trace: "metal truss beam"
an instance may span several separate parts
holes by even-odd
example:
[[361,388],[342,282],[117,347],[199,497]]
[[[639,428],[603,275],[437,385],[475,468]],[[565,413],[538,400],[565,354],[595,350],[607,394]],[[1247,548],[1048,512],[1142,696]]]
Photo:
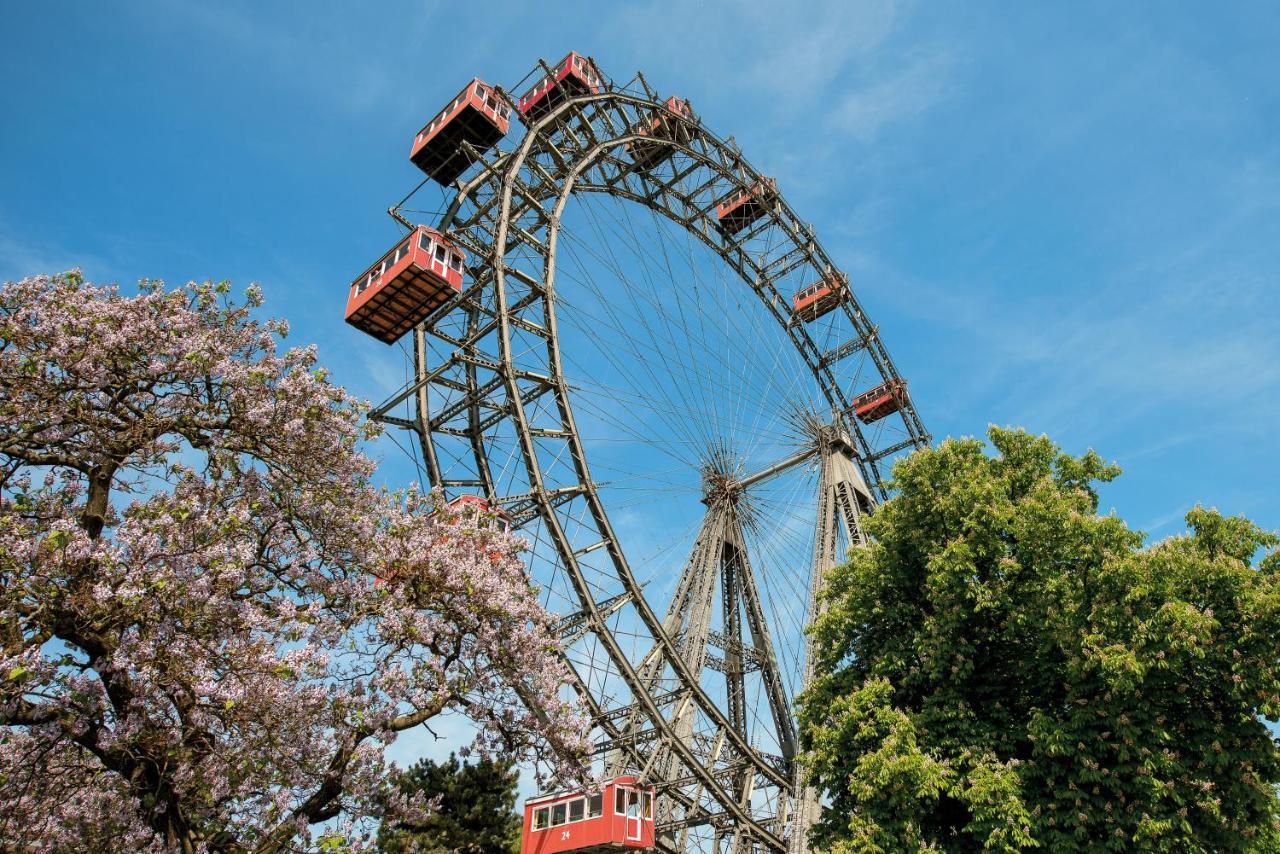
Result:
[[[819,479],[818,514],[813,555],[807,624],[811,625],[824,609],[823,598],[827,575],[844,557],[839,545],[841,532],[847,548],[858,547],[864,543],[859,517],[860,512],[868,512],[873,501],[871,494],[848,452],[849,441],[836,430],[828,429],[820,436],[821,469]],[[790,840],[790,854],[807,854],[810,832],[820,809],[818,794],[797,769],[795,784],[795,813]],[[814,638],[806,634],[804,672],[801,690],[807,690],[815,679]]]
[[[833,369],[845,357],[861,351],[877,375],[890,380],[897,372],[855,300],[840,306],[849,340],[866,342],[837,356],[843,346],[822,351],[803,325],[791,323],[786,278],[833,269],[832,260],[779,194],[764,221],[729,239],[717,229],[713,209],[718,198],[761,179],[731,141],[721,140],[694,119],[661,170],[637,170],[624,154],[639,122],[662,104],[640,77],[641,92],[607,85],[601,93],[568,100],[529,128],[516,150],[490,152],[465,179],[439,225],[471,253],[468,273],[474,283],[414,331],[414,381],[376,409],[375,417],[417,433],[432,484],[477,489],[504,507],[518,526],[537,519],[581,608],[565,618],[560,631],[570,645],[592,634],[625,694],[594,690],[571,663],[576,689],[586,701],[601,735],[600,750],[628,769],[653,779],[662,789],[675,851],[690,826],[709,825],[736,850],[781,852],[795,841],[788,805],[796,798],[794,726],[732,500],[720,501],[719,519],[692,558],[664,620],[646,602],[609,522],[576,429],[569,387],[561,366],[555,302],[556,242],[565,203],[573,193],[598,192],[638,202],[678,223],[721,257],[753,290],[807,363],[857,455],[845,457],[829,503],[851,532],[859,511],[875,501],[867,483],[883,494],[877,462],[892,453],[872,444],[847,409],[856,389]],[[782,758],[756,750],[741,699],[746,677],[762,680]],[[489,456],[492,430],[514,438],[524,463],[520,494],[498,495]],[[654,644],[642,661],[632,662],[606,627],[606,618],[630,608]],[[900,414],[906,442],[919,445],[929,439],[908,401]],[[729,709],[719,708],[701,685],[712,674],[725,681]],[[555,458],[572,464],[543,467],[546,439],[564,443]],[[781,463],[738,482],[741,491],[785,469]],[[470,442],[471,462],[441,464],[456,457],[459,440]],[[792,466],[830,457],[812,449],[784,463]],[[416,417],[399,419],[390,412],[410,400]],[[529,348],[527,334],[546,346],[540,362]],[[719,601],[722,629],[712,631],[710,615]],[[465,329],[440,322],[466,312]],[[608,586],[591,577],[612,567]],[[599,589],[623,590],[600,600]],[[455,443],[438,454],[436,442]]]

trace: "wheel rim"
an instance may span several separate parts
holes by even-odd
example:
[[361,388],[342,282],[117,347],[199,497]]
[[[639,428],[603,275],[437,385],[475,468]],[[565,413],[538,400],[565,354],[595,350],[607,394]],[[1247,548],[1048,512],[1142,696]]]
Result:
[[[730,238],[715,229],[715,200],[763,179],[734,147],[695,122],[672,116],[679,130],[663,140],[633,132],[664,105],[640,77],[627,86],[566,101],[528,129],[518,148],[492,156],[460,189],[439,224],[472,253],[467,290],[415,330],[411,386],[374,411],[375,417],[416,431],[430,481],[448,491],[483,493],[531,530],[562,580],[557,603],[577,687],[595,720],[602,754],[620,768],[651,775],[669,801],[667,847],[689,846],[688,828],[702,828],[700,839],[730,842],[734,850],[784,850],[796,834],[789,829],[798,790],[792,757],[763,750],[702,683],[704,663],[692,669],[648,601],[610,519],[602,488],[593,479],[561,350],[558,274],[568,200],[600,194],[646,207],[700,243],[739,279],[810,374],[820,403],[854,446],[856,464],[877,498],[885,497],[884,470],[893,455],[926,444],[929,438],[908,398],[892,417],[892,429],[864,429],[849,407],[856,393],[899,376],[859,303],[853,297],[830,314],[822,333],[790,320],[790,290],[836,268],[819,242],[780,195],[765,220]],[[634,142],[670,147],[662,169],[638,170],[624,152]],[[657,684],[678,685],[688,712],[674,713],[670,690],[656,691]],[[618,638],[623,621],[638,639],[627,648]],[[635,650],[648,644],[656,664],[639,662]],[[663,673],[663,679],[645,678],[638,666]],[[408,418],[390,414],[405,402]],[[749,776],[749,797],[740,787]],[[590,656],[572,654],[589,646]]]

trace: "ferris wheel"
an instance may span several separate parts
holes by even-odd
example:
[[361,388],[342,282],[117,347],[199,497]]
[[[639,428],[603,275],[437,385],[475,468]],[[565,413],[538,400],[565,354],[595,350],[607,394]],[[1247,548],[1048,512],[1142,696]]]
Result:
[[454,500],[475,495],[528,539],[527,567],[557,625],[576,692],[592,714],[598,771],[634,778],[656,791],[656,846],[667,851],[803,851],[819,804],[797,775],[798,738],[791,703],[811,678],[805,633],[824,572],[863,540],[859,520],[885,497],[885,476],[894,457],[930,441],[901,378],[844,274],[772,180],[752,167],[735,144],[706,129],[687,100],[658,95],[641,74],[622,85],[609,80],[588,56],[571,53],[554,66],[542,62],[510,91],[475,79],[415,137],[410,158],[428,177],[390,212],[409,234],[351,285],[349,322],[389,344],[400,339],[408,360],[405,387],[373,410],[373,417],[406,431],[423,476]]

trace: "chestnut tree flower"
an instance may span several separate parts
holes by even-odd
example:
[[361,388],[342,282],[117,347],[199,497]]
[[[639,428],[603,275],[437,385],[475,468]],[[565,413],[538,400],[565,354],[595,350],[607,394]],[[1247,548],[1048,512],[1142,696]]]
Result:
[[1098,486],[1120,475],[1092,451],[1073,458],[1044,436],[991,427],[992,454],[979,439],[947,440],[895,464],[894,496],[866,521],[869,543],[828,575],[827,609],[813,625],[817,678],[799,702],[808,773],[829,802],[814,835],[817,850],[839,853],[881,851],[1023,851],[1280,852],[1280,745],[1267,725],[1280,719],[1280,537],[1246,520],[1197,506],[1186,514],[1187,531],[1149,546],[1115,514],[1099,514]]

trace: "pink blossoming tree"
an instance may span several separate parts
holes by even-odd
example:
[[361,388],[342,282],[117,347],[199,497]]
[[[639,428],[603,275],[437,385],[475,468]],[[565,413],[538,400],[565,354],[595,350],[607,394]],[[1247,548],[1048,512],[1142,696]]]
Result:
[[0,792],[0,848],[277,851],[312,844],[321,832],[357,845],[364,826],[386,808],[382,752],[397,735],[452,710],[478,723],[482,750],[564,757],[556,773],[577,775],[586,744],[582,717],[562,696],[565,677],[549,622],[523,572],[518,540],[475,515],[450,514],[430,493],[387,494],[370,484],[373,466],[357,447],[377,431],[365,421],[366,407],[326,380],[312,349],[276,350],[286,325],[250,318],[261,296],[251,287],[247,306],[229,301],[226,286],[194,285],[172,291],[148,282],[137,297],[86,283],[76,274],[28,279],[0,287]]

